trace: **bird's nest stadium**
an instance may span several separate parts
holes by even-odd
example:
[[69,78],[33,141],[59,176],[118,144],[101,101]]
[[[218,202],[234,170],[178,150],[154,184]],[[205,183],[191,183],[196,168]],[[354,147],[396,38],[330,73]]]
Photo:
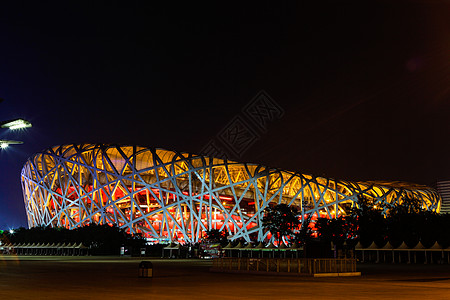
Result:
[[242,163],[186,153],[145,147],[97,144],[73,144],[53,147],[36,154],[27,161],[22,170],[21,180],[29,226],[61,226],[71,229],[93,222],[101,224],[116,224],[132,233],[143,233],[147,238],[184,243],[199,242],[207,230],[216,229],[226,232],[229,239],[268,240],[268,233],[261,226],[264,210],[267,206],[283,203],[296,207],[302,214],[312,214],[317,217],[335,218],[349,213],[362,196],[374,205],[401,203],[406,197],[418,199],[424,209],[439,212],[441,200],[439,194],[433,189],[426,186],[399,182],[357,182],[341,181],[272,168],[252,163]]

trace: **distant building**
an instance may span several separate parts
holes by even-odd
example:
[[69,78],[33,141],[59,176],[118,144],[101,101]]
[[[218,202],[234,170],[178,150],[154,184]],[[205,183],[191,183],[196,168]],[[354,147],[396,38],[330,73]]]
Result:
[[438,181],[437,184],[437,189],[439,194],[440,194],[442,201],[440,213],[442,214],[445,213],[450,213],[450,180],[446,181]]
[[335,218],[341,215],[348,215],[363,197],[369,205],[384,207],[388,204],[401,204],[404,199],[417,199],[425,210],[440,212],[440,197],[436,190],[426,186],[409,183],[372,181],[360,182],[342,181],[269,167],[252,163],[243,163],[188,153],[145,147],[97,144],[74,144],[53,147],[31,156],[22,169],[21,178],[24,199],[29,226],[61,226],[71,229],[94,222],[101,224],[115,224],[133,233],[143,233],[148,239],[182,242],[199,242],[207,230],[215,229],[226,232],[229,239],[255,239],[260,241],[272,239],[270,235],[261,225],[265,207],[282,203],[292,206],[306,214],[312,214],[313,218],[322,217]]

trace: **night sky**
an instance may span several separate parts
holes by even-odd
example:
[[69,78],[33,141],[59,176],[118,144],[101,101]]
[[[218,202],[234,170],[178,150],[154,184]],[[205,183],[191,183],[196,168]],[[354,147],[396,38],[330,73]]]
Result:
[[27,226],[20,182],[20,171],[29,156],[51,146],[69,143],[110,143],[133,144],[197,153],[237,116],[242,116],[242,110],[260,90],[265,90],[284,111],[284,115],[269,123],[256,141],[239,159],[300,172],[348,180],[399,180],[431,185],[437,180],[450,179],[450,5],[448,1],[335,1],[257,1],[245,4],[229,2],[202,4],[156,4],[151,1],[54,1],[12,1],[0,4],[0,97],[6,99],[0,105],[0,120],[22,117],[34,123],[32,128],[18,132],[0,131],[0,139],[21,140],[25,143],[0,151],[0,228]]

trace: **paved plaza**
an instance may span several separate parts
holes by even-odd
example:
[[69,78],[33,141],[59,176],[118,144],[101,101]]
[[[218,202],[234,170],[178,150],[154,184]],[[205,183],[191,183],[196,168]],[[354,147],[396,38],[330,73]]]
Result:
[[364,274],[360,277],[320,278],[285,276],[214,273],[210,272],[211,261],[193,260],[145,259],[153,262],[154,278],[138,278],[138,266],[142,258],[112,257],[32,257],[0,256],[0,299],[245,299],[301,299],[305,298],[322,299],[424,299],[450,299],[450,265],[394,265],[390,264],[374,265],[368,264],[358,265],[358,270]]

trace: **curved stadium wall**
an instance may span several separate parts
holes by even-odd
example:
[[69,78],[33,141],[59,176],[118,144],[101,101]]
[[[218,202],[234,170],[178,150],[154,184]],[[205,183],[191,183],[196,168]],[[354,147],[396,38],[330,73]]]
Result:
[[134,233],[140,232],[150,239],[183,242],[198,242],[209,229],[225,230],[231,240],[242,238],[248,241],[252,238],[262,241],[268,238],[268,233],[260,226],[264,209],[269,205],[284,203],[295,207],[304,214],[312,214],[317,217],[335,218],[349,213],[353,206],[358,206],[358,199],[365,198],[373,205],[401,203],[405,197],[419,199],[424,209],[440,212],[440,197],[435,190],[425,186],[398,182],[358,182],[340,181],[271,168],[251,163],[242,163],[186,153],[145,147],[96,144],[55,146],[36,154],[27,161],[22,170],[21,181],[29,226],[62,226],[70,229],[94,222],[100,224],[115,224]]

